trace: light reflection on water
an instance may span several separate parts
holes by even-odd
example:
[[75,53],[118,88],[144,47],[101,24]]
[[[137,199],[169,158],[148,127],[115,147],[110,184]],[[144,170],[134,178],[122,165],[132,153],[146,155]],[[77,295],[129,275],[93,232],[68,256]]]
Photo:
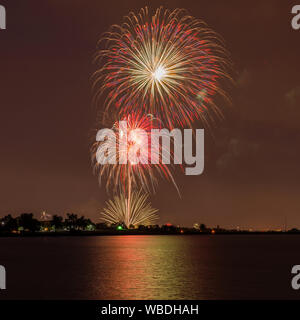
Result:
[[5,266],[8,274],[7,290],[1,292],[1,298],[18,299],[272,299],[299,298],[299,293],[292,290],[290,284],[291,276],[290,271],[292,265],[299,263],[300,236],[250,235],[216,235],[214,236],[112,236],[90,237],[24,238],[0,238],[0,263]]
[[109,240],[109,248],[102,249],[111,251],[105,255],[107,259],[104,264],[102,260],[103,257],[100,250],[96,258],[98,262],[90,262],[99,267],[100,275],[96,281],[89,282],[89,286],[93,288],[95,296],[102,297],[101,286],[106,292],[105,299],[169,299],[200,298],[205,295],[201,292],[205,289],[205,281],[199,286],[198,275],[202,273],[207,273],[207,268],[204,264],[202,270],[198,269],[197,264],[193,264],[193,258],[191,257],[193,245],[189,238],[164,236],[155,237],[153,236],[128,236],[124,237],[111,237]]

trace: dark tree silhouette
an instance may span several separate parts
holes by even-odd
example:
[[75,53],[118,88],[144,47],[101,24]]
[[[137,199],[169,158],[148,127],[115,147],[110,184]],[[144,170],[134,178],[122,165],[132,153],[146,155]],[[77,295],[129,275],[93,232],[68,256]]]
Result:
[[200,223],[200,231],[203,232],[207,231],[207,229],[206,225],[202,223],[201,225]]
[[12,232],[13,230],[17,230],[18,226],[17,219],[14,219],[10,214],[0,219],[0,230],[3,231],[8,232]]
[[67,218],[65,219],[65,223],[64,223],[66,228],[69,230],[77,230],[78,228],[78,224],[77,226],[78,221],[78,217],[77,214],[69,213],[67,213]]
[[18,222],[18,226],[21,227],[26,231],[34,232],[39,230],[40,228],[40,223],[36,218],[35,220],[32,213],[23,213],[17,218]]
[[77,225],[78,229],[83,230],[85,230],[90,223],[91,225],[91,221],[89,219],[85,219],[84,215],[83,217],[82,215],[77,221]]
[[51,226],[55,227],[55,229],[59,229],[63,227],[63,217],[57,215],[53,215],[51,222]]

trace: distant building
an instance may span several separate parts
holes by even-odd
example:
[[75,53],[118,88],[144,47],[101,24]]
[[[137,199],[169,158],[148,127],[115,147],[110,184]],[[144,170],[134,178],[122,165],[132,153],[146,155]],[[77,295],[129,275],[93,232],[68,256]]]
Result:
[[200,225],[198,223],[194,223],[193,228],[197,230],[200,230]]
[[41,224],[41,231],[47,232],[50,231],[51,227],[51,225],[52,215],[51,215],[47,213],[45,212],[47,211],[44,211],[41,213],[40,220],[39,220]]

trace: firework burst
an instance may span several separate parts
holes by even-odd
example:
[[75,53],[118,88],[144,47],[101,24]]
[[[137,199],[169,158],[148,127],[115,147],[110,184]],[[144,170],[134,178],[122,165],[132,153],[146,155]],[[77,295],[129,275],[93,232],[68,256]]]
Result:
[[101,219],[106,222],[113,224],[119,223],[124,224],[129,228],[132,224],[133,226],[144,225],[150,225],[155,223],[158,218],[157,214],[158,210],[151,207],[148,194],[142,193],[141,189],[139,192],[132,192],[131,199],[131,210],[129,215],[127,209],[128,200],[122,192],[119,196],[114,196],[113,200],[106,201],[106,206],[101,214]]
[[[157,148],[151,144],[151,129],[160,129],[162,123],[157,119],[150,115],[145,115],[137,112],[131,114],[120,119],[122,122],[116,121],[113,124],[111,128],[115,135],[115,139],[106,139],[102,141],[96,141],[92,146],[91,151],[94,170],[98,176],[101,184],[102,178],[106,178],[106,186],[107,190],[111,189],[115,192],[124,192],[127,194],[131,192],[132,187],[141,187],[147,192],[155,191],[159,176],[163,177],[172,182],[179,194],[177,186],[172,174],[170,166],[162,163],[161,156],[163,152],[161,144]],[[139,155],[139,163],[136,163],[130,159],[129,155],[131,152]],[[151,164],[151,156],[157,156],[159,163],[155,164]],[[172,159],[172,152],[168,150],[163,151],[169,155]],[[108,157],[105,164],[101,161],[103,156]],[[116,157],[114,163],[110,163],[109,158]],[[120,127],[121,122],[126,123],[126,128]],[[115,155],[107,151],[116,149]]]
[[217,94],[227,98],[220,85],[222,79],[229,78],[228,73],[229,59],[221,38],[202,21],[187,15],[183,9],[176,9],[172,11],[159,8],[152,17],[146,6],[137,16],[132,12],[124,18],[124,22],[121,26],[115,25],[111,27],[111,31],[105,34],[99,44],[105,43],[105,48],[99,49],[96,58],[101,66],[94,76],[95,99],[105,92],[107,96],[105,103],[106,111],[116,109],[120,115],[128,114],[134,110],[142,110],[159,118],[170,128],[177,126],[191,126],[194,121],[200,119],[205,125],[217,115],[221,117],[221,110],[214,104],[213,97]]

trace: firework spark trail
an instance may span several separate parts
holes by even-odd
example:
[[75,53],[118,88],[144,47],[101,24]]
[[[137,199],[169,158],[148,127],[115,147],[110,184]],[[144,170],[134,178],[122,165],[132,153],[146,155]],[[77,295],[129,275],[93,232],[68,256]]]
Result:
[[[106,190],[121,191],[117,189],[123,189],[122,191],[128,192],[129,185],[136,187],[141,187],[147,192],[154,192],[158,181],[158,177],[163,177],[172,182],[179,193],[169,165],[163,163],[161,155],[164,152],[172,158],[172,150],[163,149],[162,144],[155,148],[151,143],[151,133],[152,129],[161,129],[161,122],[157,119],[150,115],[146,115],[139,113],[133,113],[120,119],[127,122],[127,132],[119,126],[120,122],[115,120],[111,130],[115,133],[116,140],[106,139],[103,141],[96,141],[92,146],[91,151],[94,170],[98,176],[101,183],[103,177],[106,177]],[[123,164],[122,160],[129,158],[128,156],[131,151],[139,154],[140,163],[132,163],[130,159]],[[103,155],[110,157],[116,156],[116,160],[114,164],[109,163],[109,158],[104,165],[100,160]],[[155,164],[151,164],[151,154],[159,159],[159,163]],[[112,150],[116,147],[116,153],[107,153],[107,150]],[[162,136],[167,134],[163,132]],[[126,138],[122,137],[126,134]]]
[[[141,128],[146,131],[155,127],[153,119],[159,119],[170,129],[177,127],[192,127],[194,121],[201,120],[205,127],[209,127],[211,122],[217,117],[222,117],[221,109],[214,102],[218,96],[230,101],[222,86],[223,80],[230,79],[228,72],[231,66],[228,53],[220,36],[213,31],[202,21],[186,14],[185,10],[177,9],[171,11],[159,8],[152,17],[146,6],[136,15],[132,12],[124,18],[122,26],[115,25],[101,38],[96,58],[100,66],[94,75],[94,98],[97,106],[101,95],[105,95],[104,108],[104,118],[109,118],[110,113],[117,113],[116,119],[127,120],[130,129]],[[99,165],[96,159],[102,151],[110,148],[112,141],[108,140],[95,143],[92,148],[93,159],[100,182],[103,177],[107,177],[106,186],[108,190],[111,186],[116,191],[119,185],[120,198],[115,198],[115,202],[110,202],[110,209],[105,211],[108,218],[113,211],[113,216],[118,215],[116,209],[122,215],[122,219],[128,224],[134,210],[134,202],[138,197],[134,189],[141,186],[145,191],[153,190],[157,182],[157,176],[162,176],[172,181],[177,188],[176,184],[168,166],[161,163],[154,165],[141,163],[135,164],[130,161],[125,164],[120,163]],[[116,122],[111,129],[116,132],[118,153],[119,158],[126,156],[129,149],[139,146],[143,139],[138,135],[125,145],[120,144],[122,132]],[[141,152],[141,158],[150,156]],[[161,155],[161,149],[153,150]]]
[[158,217],[157,212],[158,210],[151,207],[148,194],[144,193],[140,190],[139,192],[134,191],[131,195],[131,206],[130,215],[128,215],[127,205],[128,201],[123,192],[119,195],[114,196],[113,200],[106,201],[106,206],[101,213],[101,219],[106,222],[111,224],[124,223],[128,228],[132,225],[136,226],[139,225],[149,225],[154,224]]
[[[111,187],[114,192],[118,192],[126,195],[127,206],[125,218],[126,226],[128,222],[134,211],[134,193],[133,188],[141,186],[146,192],[155,191],[155,187],[157,183],[157,176],[163,177],[172,182],[179,194],[178,188],[168,165],[163,164],[161,155],[163,151],[161,146],[156,147],[151,144],[151,133],[152,129],[159,129],[161,124],[159,120],[149,115],[144,115],[140,113],[135,113],[122,118],[121,120],[126,122],[126,131],[120,126],[120,122],[115,121],[112,127],[115,139],[106,139],[94,143],[92,147],[92,159],[94,166],[94,170],[98,175],[100,183],[102,178],[106,176],[106,187],[108,191]],[[134,163],[128,156],[132,150],[135,153],[139,153],[139,163]],[[151,157],[157,155],[159,162],[156,164],[151,164]],[[108,162],[114,156],[114,165]],[[107,157],[106,164],[102,161],[104,156]],[[168,150],[164,150],[169,153],[171,159],[173,154]],[[115,150],[117,153],[110,153],[109,150]],[[126,158],[126,163],[121,162]]]
[[116,25],[112,26],[111,31],[105,34],[99,44],[106,43],[106,49],[99,49],[96,58],[101,66],[94,76],[95,99],[97,100],[101,94],[107,93],[105,104],[106,111],[116,108],[120,115],[128,114],[134,110],[142,110],[146,113],[150,113],[159,118],[171,129],[177,125],[191,127],[194,121],[200,119],[204,124],[209,125],[209,120],[213,120],[214,115],[221,116],[221,110],[214,104],[213,97],[216,93],[227,99],[227,96],[220,86],[221,79],[229,78],[227,72],[229,64],[228,54],[221,38],[202,21],[187,15],[183,9],[176,9],[171,11],[160,8],[151,17],[146,6],[137,16],[131,12],[125,19],[121,26]]

